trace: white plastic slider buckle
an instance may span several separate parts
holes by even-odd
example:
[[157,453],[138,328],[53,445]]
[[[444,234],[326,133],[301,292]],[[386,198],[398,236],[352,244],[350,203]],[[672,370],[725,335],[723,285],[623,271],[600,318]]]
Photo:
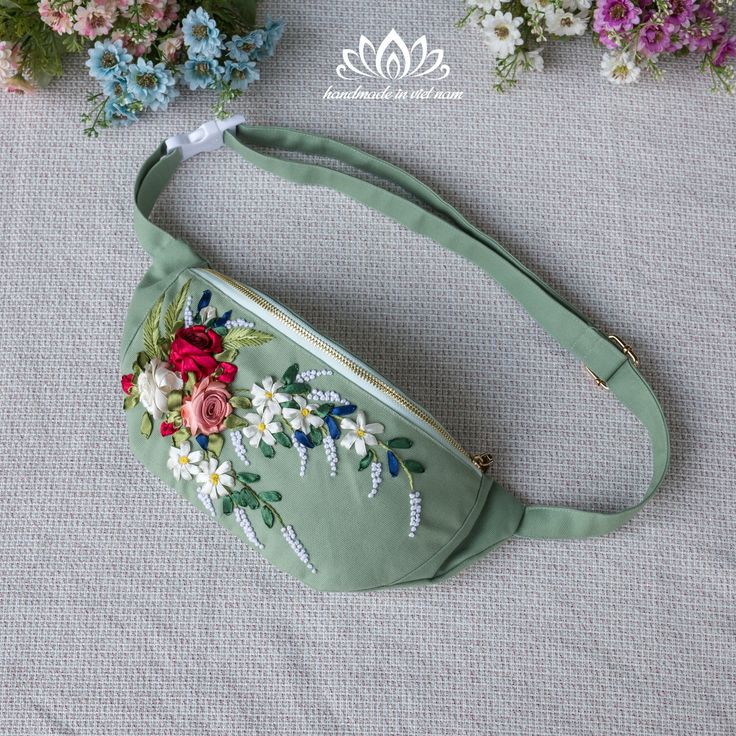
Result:
[[212,120],[208,121],[192,132],[167,138],[165,142],[167,154],[180,147],[182,153],[182,162],[201,152],[208,151],[215,151],[224,145],[223,135],[225,131],[234,128],[238,125],[245,123],[244,115],[235,115],[223,120]]

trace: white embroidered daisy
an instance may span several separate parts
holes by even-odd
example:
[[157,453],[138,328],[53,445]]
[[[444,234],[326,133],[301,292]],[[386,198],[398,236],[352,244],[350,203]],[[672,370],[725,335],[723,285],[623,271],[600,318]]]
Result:
[[278,391],[285,385],[269,376],[262,380],[262,385],[254,384],[251,388],[251,393],[254,397],[253,401],[253,405],[260,414],[264,414],[267,410],[272,416],[279,415],[281,411],[280,403],[286,402],[290,400],[290,394]]
[[341,428],[347,432],[343,437],[340,444],[345,448],[349,449],[354,446],[357,453],[361,458],[366,455],[366,447],[376,446],[378,442],[375,435],[382,433],[384,430],[384,425],[379,423],[366,423],[366,417],[363,411],[358,411],[354,420],[347,418],[341,419]]
[[640,69],[635,63],[631,55],[625,51],[617,54],[605,53],[601,62],[601,74],[605,77],[612,83],[618,85],[631,83],[637,81],[640,75]]
[[231,473],[231,465],[230,461],[225,461],[218,465],[218,460],[214,457],[199,464],[199,472],[196,478],[196,482],[200,484],[199,493],[208,495],[213,499],[222,496],[228,495],[230,489],[234,487],[235,483],[235,479]]
[[513,17],[510,12],[503,13],[497,10],[493,15],[486,15],[482,22],[485,41],[490,48],[493,56],[499,59],[505,58],[514,52],[515,47],[523,43],[519,27],[524,22],[521,17]]
[[172,472],[176,480],[191,480],[199,471],[197,464],[203,460],[204,454],[203,450],[197,450],[193,451],[190,442],[183,442],[178,448],[173,446],[169,449],[169,457],[167,462],[167,466]]
[[588,14],[584,12],[577,15],[571,12],[557,8],[552,8],[546,12],[546,22],[549,32],[558,36],[571,36],[583,34],[587,28]]
[[183,386],[183,382],[180,376],[171,370],[169,364],[153,357],[139,376],[136,383],[140,396],[140,400],[146,410],[152,415],[153,419],[159,419],[168,409],[168,394],[174,390],[180,390]]
[[294,430],[300,430],[307,435],[312,427],[321,427],[324,423],[323,419],[313,413],[318,405],[309,403],[301,396],[295,395],[292,400],[298,405],[298,408],[283,408],[283,416]]
[[249,444],[254,447],[258,447],[261,441],[271,446],[275,445],[276,441],[274,435],[281,430],[281,425],[277,422],[272,421],[274,416],[267,408],[262,414],[254,413],[245,414],[245,418],[250,424],[242,429],[243,434],[249,440]]

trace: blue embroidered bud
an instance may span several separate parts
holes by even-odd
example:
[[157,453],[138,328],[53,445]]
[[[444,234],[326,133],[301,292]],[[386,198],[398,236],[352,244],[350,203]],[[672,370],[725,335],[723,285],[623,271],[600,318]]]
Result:
[[337,424],[330,414],[325,417],[325,422],[329,430],[330,436],[333,440],[337,440],[340,436],[340,430]]
[[200,434],[195,437],[196,442],[202,447],[202,449],[206,451],[208,448],[209,441],[209,437],[201,434]]
[[388,450],[387,455],[389,471],[392,477],[396,477],[399,472],[399,465],[398,460],[394,453]]
[[217,327],[225,326],[229,320],[232,314],[232,310],[227,310],[223,315],[218,318],[213,322],[212,326],[216,328]]
[[314,447],[314,445],[310,438],[303,432],[300,430],[294,431],[294,436],[297,442],[301,445],[310,449]]
[[336,406],[332,409],[330,413],[334,416],[342,416],[351,414],[355,412],[357,408],[356,406],[351,404],[346,404],[348,405]]
[[212,295],[210,290],[206,289],[203,293],[201,298],[197,306],[197,313],[203,309],[209,305]]

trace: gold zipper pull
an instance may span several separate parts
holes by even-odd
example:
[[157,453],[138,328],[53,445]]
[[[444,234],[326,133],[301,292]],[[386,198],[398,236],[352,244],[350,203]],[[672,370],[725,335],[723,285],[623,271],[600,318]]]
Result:
[[494,461],[494,457],[489,453],[481,453],[473,456],[472,461],[475,466],[483,473],[484,473],[493,465]]

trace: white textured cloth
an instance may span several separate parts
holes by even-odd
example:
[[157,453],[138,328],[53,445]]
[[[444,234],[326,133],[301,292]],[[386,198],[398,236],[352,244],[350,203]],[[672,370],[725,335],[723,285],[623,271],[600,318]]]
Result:
[[[29,98],[1,97],[2,255],[0,546],[0,735],[91,734],[510,735],[671,734],[715,736],[736,733],[734,610],[735,543],[734,396],[734,101],[712,96],[688,60],[673,65],[664,81],[615,90],[599,78],[597,53],[583,39],[547,53],[548,70],[505,97],[490,92],[489,62],[478,34],[452,29],[462,4],[288,2],[265,5],[290,23],[283,45],[241,107],[252,122],[303,128],[361,146],[424,179],[602,325],[631,341],[671,421],[673,464],[660,495],[642,514],[613,536],[581,542],[513,541],[440,586],[352,595],[316,593],[295,583],[185,503],[135,462],[126,445],[116,356],[125,308],[148,261],[133,237],[130,194],[137,168],[164,136],[194,128],[209,116],[207,93],[193,93],[128,130],[87,142],[77,121],[85,89],[94,87],[78,62],[50,90]],[[478,269],[338,194],[283,183],[224,152],[188,161],[158,209],[157,220],[193,243],[222,270],[268,292],[361,357],[427,407],[470,449],[495,453],[497,479],[525,500],[614,510],[642,495],[647,482],[648,446],[640,426]],[[466,90],[460,101],[324,101],[335,74],[343,46],[356,48],[361,32],[377,42],[393,27],[408,41],[427,33],[430,46],[444,48],[452,75],[441,84]]]

